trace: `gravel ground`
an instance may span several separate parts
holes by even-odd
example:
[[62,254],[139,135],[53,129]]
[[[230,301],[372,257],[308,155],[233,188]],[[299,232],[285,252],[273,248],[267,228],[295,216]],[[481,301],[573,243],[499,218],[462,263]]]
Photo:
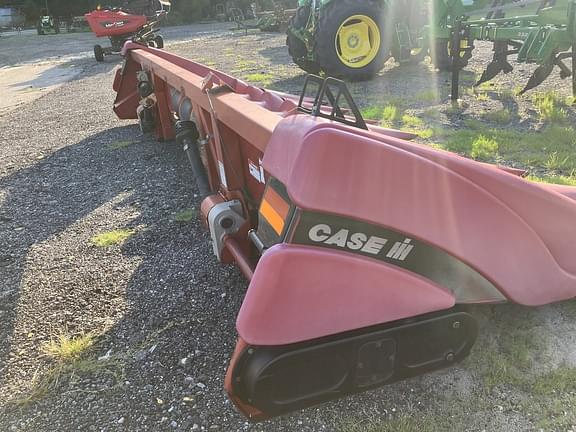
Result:
[[[111,86],[114,61],[98,64],[83,55],[83,47],[69,53],[64,47],[57,55],[77,54],[78,77],[56,90],[0,117],[0,353],[0,431],[136,430],[158,431],[220,430],[225,431],[329,431],[343,429],[342,422],[403,416],[454,418],[453,430],[518,431],[534,430],[538,414],[519,409],[528,394],[508,387],[485,392],[477,365],[471,360],[456,367],[257,425],[246,423],[223,394],[223,376],[236,340],[234,322],[247,284],[235,268],[220,265],[212,255],[208,235],[196,220],[189,223],[175,222],[176,213],[199,205],[184,157],[171,143],[158,143],[141,135],[133,122],[120,122],[110,110],[114,95]],[[289,62],[281,35],[254,34],[244,35],[219,32],[170,46],[171,50],[284,91],[298,92],[304,75]],[[542,371],[564,364],[576,366],[575,308],[567,304],[531,310],[512,306],[477,309],[482,336],[473,355],[481,355],[486,346],[521,324],[536,330],[544,344],[539,351]],[[404,100],[431,87],[446,98],[448,76],[431,73],[428,66],[416,66],[403,73],[391,63],[376,81],[351,85],[361,107],[391,97]],[[54,366],[42,353],[40,346],[64,330],[72,334],[94,332],[98,337],[87,369],[64,373],[49,391],[27,404],[14,404],[31,393]],[[97,248],[89,240],[96,234],[126,227],[136,233],[120,246]],[[3,64],[24,62],[55,55],[26,45]],[[493,107],[498,101],[479,101],[467,95],[470,113]],[[505,85],[527,77],[530,68],[520,68],[501,82]],[[469,70],[475,70],[491,55],[484,47]],[[518,113],[531,112],[528,101],[517,105]],[[533,128],[535,122],[529,119],[518,128]],[[553,78],[546,88],[559,87]]]

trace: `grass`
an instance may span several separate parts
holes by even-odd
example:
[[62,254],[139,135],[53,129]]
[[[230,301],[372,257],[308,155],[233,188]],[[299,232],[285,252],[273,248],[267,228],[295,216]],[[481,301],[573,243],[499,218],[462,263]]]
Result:
[[482,118],[487,121],[495,123],[499,125],[505,125],[509,124],[512,120],[512,115],[508,109],[505,108],[500,110],[494,111],[489,111],[482,114]]
[[401,108],[395,105],[388,105],[383,108],[382,115],[382,121],[388,123],[394,123],[398,121],[402,118],[402,112]]
[[244,76],[244,79],[250,82],[260,86],[265,87],[270,86],[274,80],[274,76],[270,74],[266,73],[253,73]]
[[500,332],[498,341],[485,341],[477,344],[471,355],[466,361],[478,374],[481,378],[486,392],[491,392],[496,386],[527,388],[531,381],[531,371],[533,364],[533,358],[538,350],[542,348],[542,344],[533,331],[522,329],[513,329]]
[[433,416],[429,414],[419,414],[412,416],[408,416],[404,415],[399,417],[385,420],[380,419],[367,421],[360,421],[356,422],[348,421],[344,422],[337,430],[339,432],[434,432],[452,430],[454,425],[452,419],[447,416]]
[[540,118],[543,122],[555,124],[566,124],[568,120],[568,116],[566,108],[566,101],[553,91],[548,91],[550,92],[537,93],[533,96],[532,100],[540,116]]
[[440,97],[439,93],[435,90],[429,90],[418,93],[414,96],[415,100],[421,102],[427,102],[429,103],[439,101]]
[[497,156],[496,149],[499,156],[506,160],[513,160],[519,162],[527,167],[540,167],[554,172],[555,175],[563,175],[570,174],[576,167],[576,129],[568,126],[551,125],[538,132],[522,132],[506,129],[489,127],[475,120],[470,120],[465,123],[467,127],[456,130],[446,131],[443,141],[437,143],[444,149],[472,157],[476,154],[484,158]]
[[576,173],[569,176],[547,175],[549,176],[538,176],[532,175],[527,177],[529,180],[537,182],[548,183],[569,186],[576,186]]
[[10,401],[12,404],[22,406],[31,403],[60,388],[64,385],[71,387],[83,376],[98,373],[105,373],[118,379],[122,365],[115,361],[102,362],[90,356],[92,349],[96,342],[96,335],[91,332],[73,336],[64,331],[41,346],[41,352],[52,361],[52,365],[42,372],[37,372],[32,379],[30,390],[25,396],[16,398]]
[[102,233],[92,237],[91,241],[95,245],[99,247],[107,247],[121,244],[134,234],[135,232],[134,230],[124,229],[120,229]]
[[576,392],[576,368],[570,367],[564,365],[558,368],[536,378],[531,389],[531,394],[537,396],[548,396],[557,393],[563,393]]
[[472,143],[470,154],[472,158],[480,160],[486,160],[495,159],[498,154],[498,143],[493,139],[487,137],[483,135],[479,135]]
[[537,427],[546,430],[572,430],[576,422],[576,368],[565,366],[560,367],[536,378],[533,382],[530,389],[530,398],[522,404],[523,411],[533,414],[535,418]]
[[[406,114],[404,110],[399,103],[391,102],[383,106],[371,106],[361,111],[363,117],[367,119],[376,120],[386,127],[396,128],[406,132],[414,133],[423,139],[430,139],[434,134],[433,128],[428,128],[424,120],[414,115]],[[439,112],[436,113],[441,116]]]
[[90,333],[84,334],[76,337],[72,337],[64,333],[62,333],[57,337],[44,344],[41,348],[42,352],[47,355],[47,356],[60,362],[67,362],[77,360],[89,349],[94,345],[94,336]]
[[190,222],[196,217],[197,213],[196,209],[190,208],[192,209],[187,209],[175,214],[174,219],[174,221],[182,223],[186,223]]
[[134,144],[135,144],[135,142],[131,140],[121,140],[110,143],[106,147],[110,150],[117,150],[124,149]]

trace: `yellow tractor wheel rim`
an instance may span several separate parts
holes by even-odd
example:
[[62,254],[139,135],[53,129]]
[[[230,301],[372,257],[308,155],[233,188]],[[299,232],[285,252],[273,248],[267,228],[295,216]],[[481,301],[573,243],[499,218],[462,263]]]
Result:
[[364,15],[355,15],[346,19],[339,28],[336,34],[335,42],[337,54],[341,62],[348,67],[357,69],[369,65],[377,56],[380,48],[381,40],[380,29],[373,19]]

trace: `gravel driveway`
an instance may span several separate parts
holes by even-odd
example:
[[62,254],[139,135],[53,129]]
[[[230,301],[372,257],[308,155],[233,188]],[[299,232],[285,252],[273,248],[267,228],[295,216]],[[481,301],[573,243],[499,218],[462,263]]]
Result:
[[[536,417],[520,408],[528,396],[524,390],[497,389],[486,393],[477,364],[472,360],[454,368],[393,385],[365,394],[257,425],[249,424],[239,415],[223,393],[223,376],[236,340],[234,322],[247,284],[235,268],[220,265],[212,255],[208,236],[197,220],[177,222],[177,213],[200,206],[184,156],[172,143],[158,143],[140,134],[136,124],[117,120],[110,107],[115,96],[111,87],[115,59],[97,65],[85,52],[89,37],[82,43],[61,44],[52,51],[37,48],[37,38],[27,36],[19,47],[0,53],[3,65],[35,61],[49,57],[74,55],[78,76],[56,89],[0,117],[0,431],[179,431],[202,430],[239,431],[321,431],[346,430],[349,422],[406,416],[454,419],[452,430],[521,431],[536,429]],[[169,49],[255,80],[274,79],[268,84],[279,90],[297,91],[303,81],[303,74],[288,62],[282,35],[252,34],[245,36],[199,25]],[[511,306],[477,309],[482,335],[475,356],[512,329],[535,328],[543,344],[531,354],[543,361],[537,366],[544,371],[562,364],[576,365],[575,309],[569,304],[533,310]],[[19,403],[52,369],[52,362],[43,355],[40,346],[63,331],[73,334],[92,332],[98,337],[90,355],[92,368],[65,374],[48,391],[28,403]],[[384,93],[399,98],[430,85],[428,76],[418,68],[404,76],[393,69],[371,84],[355,84],[353,90],[363,106]],[[119,228],[135,232],[124,244],[100,249],[90,241],[94,235]],[[439,76],[438,85],[445,91],[446,76]],[[69,40],[63,35],[49,37],[52,41]]]

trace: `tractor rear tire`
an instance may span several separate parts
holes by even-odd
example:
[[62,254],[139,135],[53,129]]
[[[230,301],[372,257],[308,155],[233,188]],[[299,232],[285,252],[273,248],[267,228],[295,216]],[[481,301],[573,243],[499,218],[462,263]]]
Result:
[[384,24],[386,11],[378,0],[339,0],[331,3],[321,9],[315,36],[315,54],[319,64],[327,75],[358,81],[370,79],[379,72],[390,55],[390,36],[389,31]]
[[155,47],[159,49],[163,49],[164,47],[164,40],[162,36],[163,35],[156,35],[153,40],[154,40]]
[[299,7],[294,15],[290,20],[288,26],[286,43],[290,55],[295,63],[304,71],[311,74],[318,74],[321,70],[320,66],[315,62],[308,59],[308,51],[305,43],[297,36],[293,33],[292,29],[297,30],[302,30],[306,28],[310,14],[311,6],[305,6],[303,7]]
[[[450,49],[450,41],[447,39],[439,39],[434,42],[434,46],[431,55],[432,62],[437,69],[444,72],[448,71],[452,71],[452,61]],[[460,60],[460,69],[464,68],[468,65],[469,61],[472,57],[472,53],[470,49],[462,53]]]
[[104,52],[103,48],[99,45],[95,45],[94,48],[94,55],[97,62],[103,62],[104,60]]

